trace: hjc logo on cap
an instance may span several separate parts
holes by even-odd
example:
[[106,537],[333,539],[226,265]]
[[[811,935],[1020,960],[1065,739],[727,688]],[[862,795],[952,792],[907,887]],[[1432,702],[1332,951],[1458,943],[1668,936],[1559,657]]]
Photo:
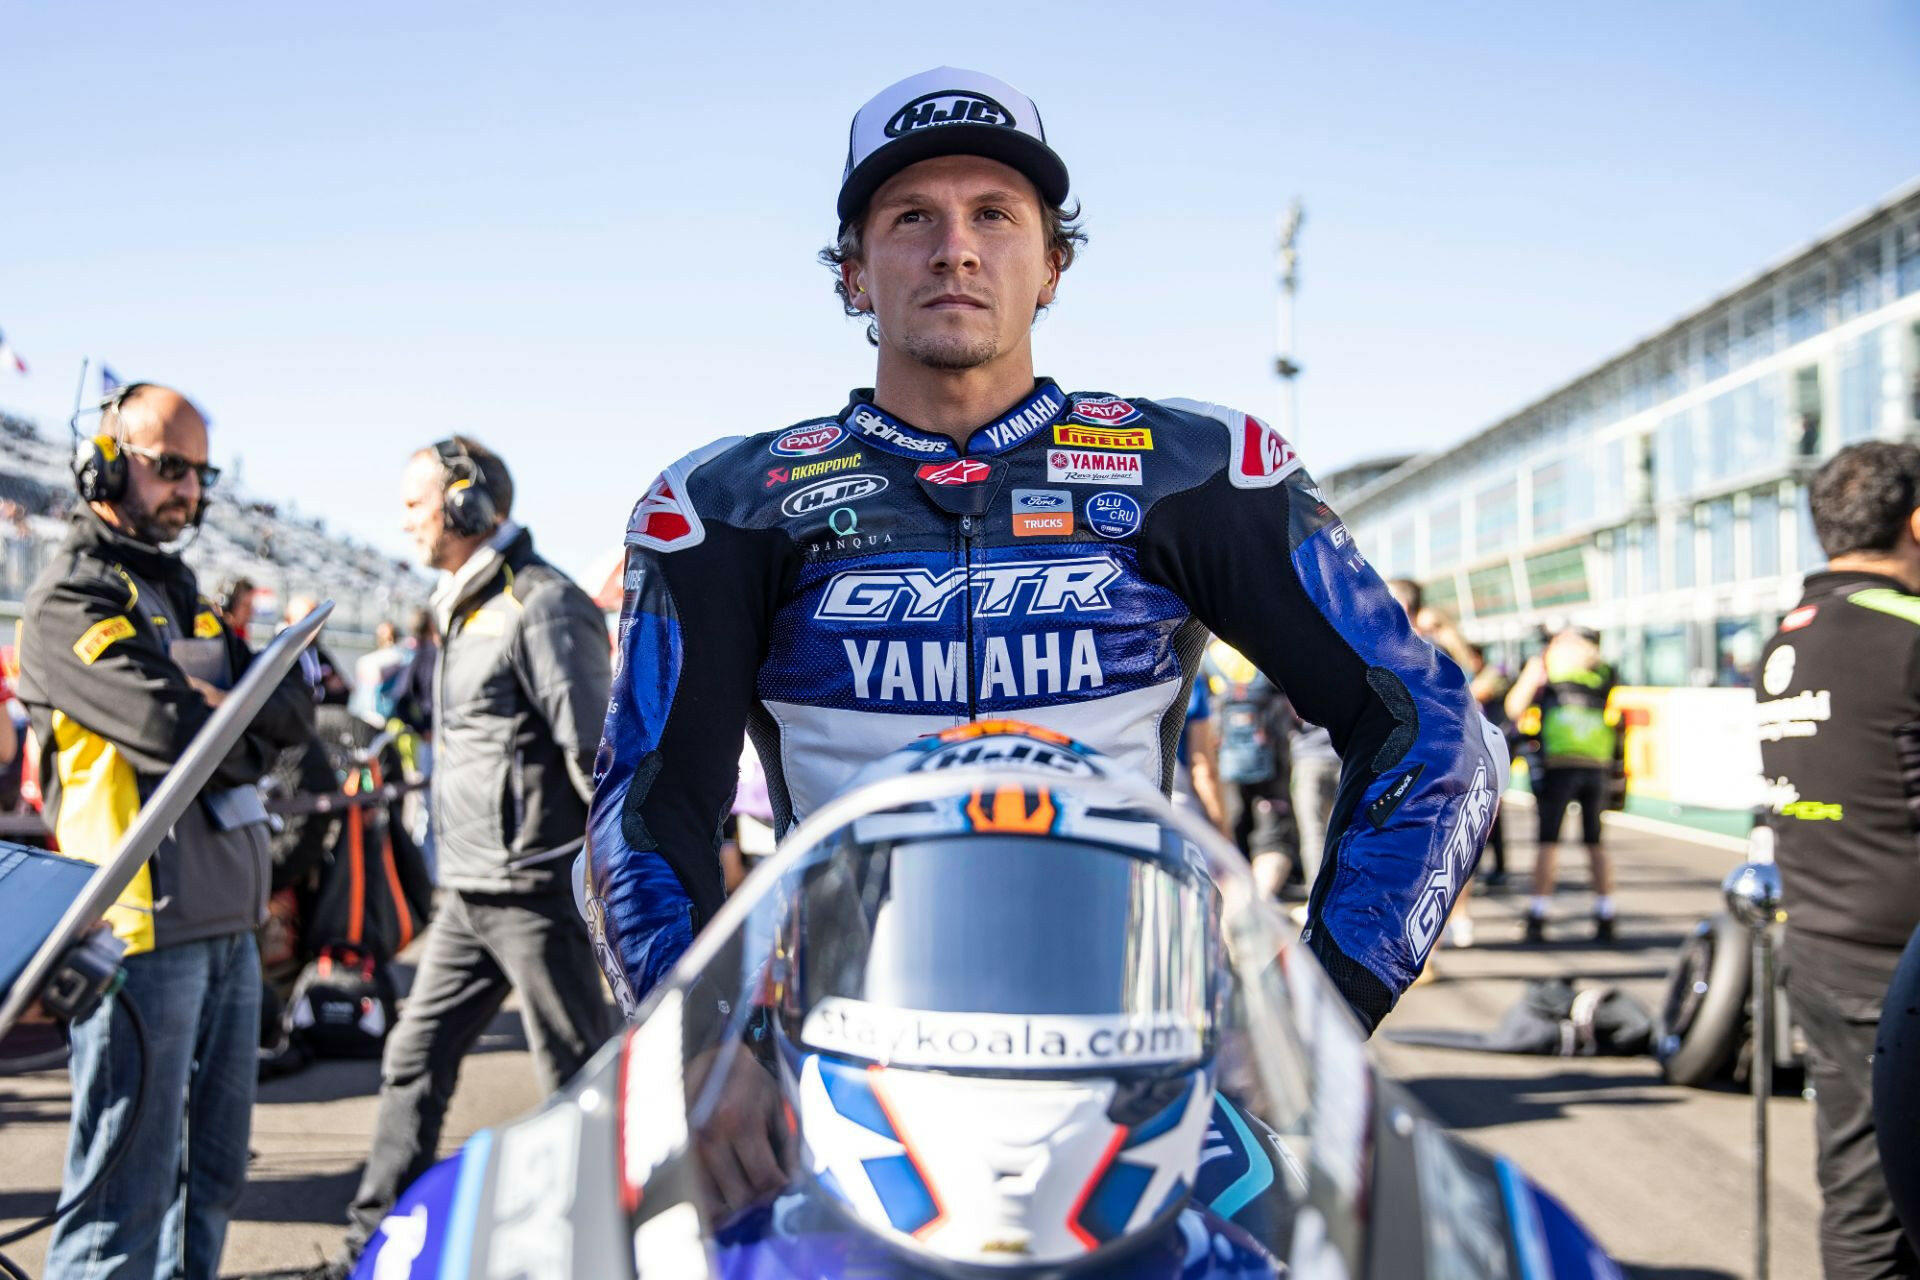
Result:
[[986,95],[971,91],[945,90],[920,97],[905,105],[891,117],[883,130],[888,138],[897,138],[921,128],[962,123],[1015,127],[1014,117],[1003,105]]

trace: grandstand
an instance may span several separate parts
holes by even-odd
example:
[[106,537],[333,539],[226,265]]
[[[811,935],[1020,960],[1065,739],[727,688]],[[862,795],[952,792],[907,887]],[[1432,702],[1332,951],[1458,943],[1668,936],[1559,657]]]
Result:
[[[329,645],[345,655],[370,647],[369,637],[376,623],[387,618],[404,626],[408,612],[425,603],[431,583],[404,561],[348,538],[328,534],[318,520],[281,515],[277,505],[223,483],[208,511],[201,533],[185,552],[207,592],[234,575],[247,577],[262,591],[256,602],[256,626],[270,630],[290,596],[305,593],[336,601],[336,612],[327,629]],[[66,534],[67,516],[78,500],[73,491],[66,433],[51,438],[29,419],[0,411],[0,617],[18,617],[29,584],[50,552]]]

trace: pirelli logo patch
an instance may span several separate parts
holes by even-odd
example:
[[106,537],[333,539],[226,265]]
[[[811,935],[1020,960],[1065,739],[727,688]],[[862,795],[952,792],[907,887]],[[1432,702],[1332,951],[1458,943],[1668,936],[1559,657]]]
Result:
[[135,628],[126,616],[117,616],[97,623],[88,628],[73,646],[73,651],[84,664],[91,665],[109,648],[116,642],[135,635]]
[[203,610],[196,615],[194,623],[194,635],[198,638],[218,638],[222,633],[221,624],[217,617],[210,611]]
[[1116,449],[1149,451],[1153,449],[1152,435],[1150,428],[1118,428],[1083,425],[1067,421],[1054,427],[1054,440],[1057,445],[1094,449]]

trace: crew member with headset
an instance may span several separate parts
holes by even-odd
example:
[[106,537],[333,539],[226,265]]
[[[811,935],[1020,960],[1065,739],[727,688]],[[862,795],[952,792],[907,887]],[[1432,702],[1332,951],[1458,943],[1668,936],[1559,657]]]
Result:
[[461,1061],[512,990],[518,990],[543,1093],[550,1093],[574,1074],[609,1035],[609,1016],[587,931],[572,895],[571,865],[584,840],[593,768],[609,693],[611,654],[605,619],[586,592],[535,553],[531,534],[510,518],[514,492],[510,472],[496,453],[457,435],[414,454],[403,477],[404,525],[423,563],[444,574],[431,599],[443,641],[433,702],[434,769],[431,792],[439,884],[443,892],[410,997],[386,1043],[374,1144],[348,1216],[346,1248],[315,1274],[344,1275],[397,1197],[433,1160]]
[[[269,886],[269,826],[255,785],[281,749],[311,732],[311,698],[295,676],[279,687],[106,918],[127,949],[124,986],[71,1030],[72,1115],[62,1201],[88,1185],[123,1140],[131,1151],[56,1228],[48,1252],[48,1273],[69,1280],[103,1277],[213,1278],[244,1180],[255,1085],[261,981],[254,931],[264,918]],[[165,387],[134,382],[104,402],[98,435],[77,441],[73,473],[82,504],[63,545],[29,590],[24,624],[20,691],[38,740],[46,816],[64,854],[94,862],[111,854],[136,815],[252,660],[244,639],[226,625],[180,556],[177,539],[199,526],[218,469],[209,465],[206,421],[185,396]],[[142,1052],[124,1004],[146,1029]]]
[[1806,1038],[1809,1081],[1814,1085],[1822,1262],[1827,1280],[1920,1276],[1920,1257],[1893,1210],[1876,1143],[1870,1083],[1883,1002],[1903,949],[1920,923],[1920,445],[1871,441],[1843,449],[1816,474],[1809,495],[1814,530],[1830,564],[1805,579],[1802,599],[1763,650],[1756,690],[1761,753],[1785,907],[1786,980],[1794,1015]]

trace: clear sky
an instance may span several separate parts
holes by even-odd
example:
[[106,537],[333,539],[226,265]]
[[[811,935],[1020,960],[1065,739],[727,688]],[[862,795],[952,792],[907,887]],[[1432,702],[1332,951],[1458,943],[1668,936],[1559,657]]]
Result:
[[248,486],[402,554],[396,489],[405,455],[442,434],[466,430],[505,453],[520,486],[518,513],[561,565],[581,575],[617,543],[627,510],[661,466],[701,442],[835,411],[873,368],[859,325],[842,320],[815,252],[829,238],[850,113],[885,83],[939,63],[989,70],[1035,97],[1083,202],[1091,244],[1036,334],[1038,368],[1073,388],[1218,400],[1274,418],[1275,218],[1294,193],[1306,201],[1297,355],[1305,367],[1298,444],[1311,467],[1441,446],[1497,419],[1920,174],[1920,8],[1910,3],[1509,5],[1051,4],[320,5],[11,2],[0,7],[0,327],[33,367],[28,379],[0,372],[0,404],[61,427],[83,354],[188,391],[213,416],[216,461],[243,455]]

